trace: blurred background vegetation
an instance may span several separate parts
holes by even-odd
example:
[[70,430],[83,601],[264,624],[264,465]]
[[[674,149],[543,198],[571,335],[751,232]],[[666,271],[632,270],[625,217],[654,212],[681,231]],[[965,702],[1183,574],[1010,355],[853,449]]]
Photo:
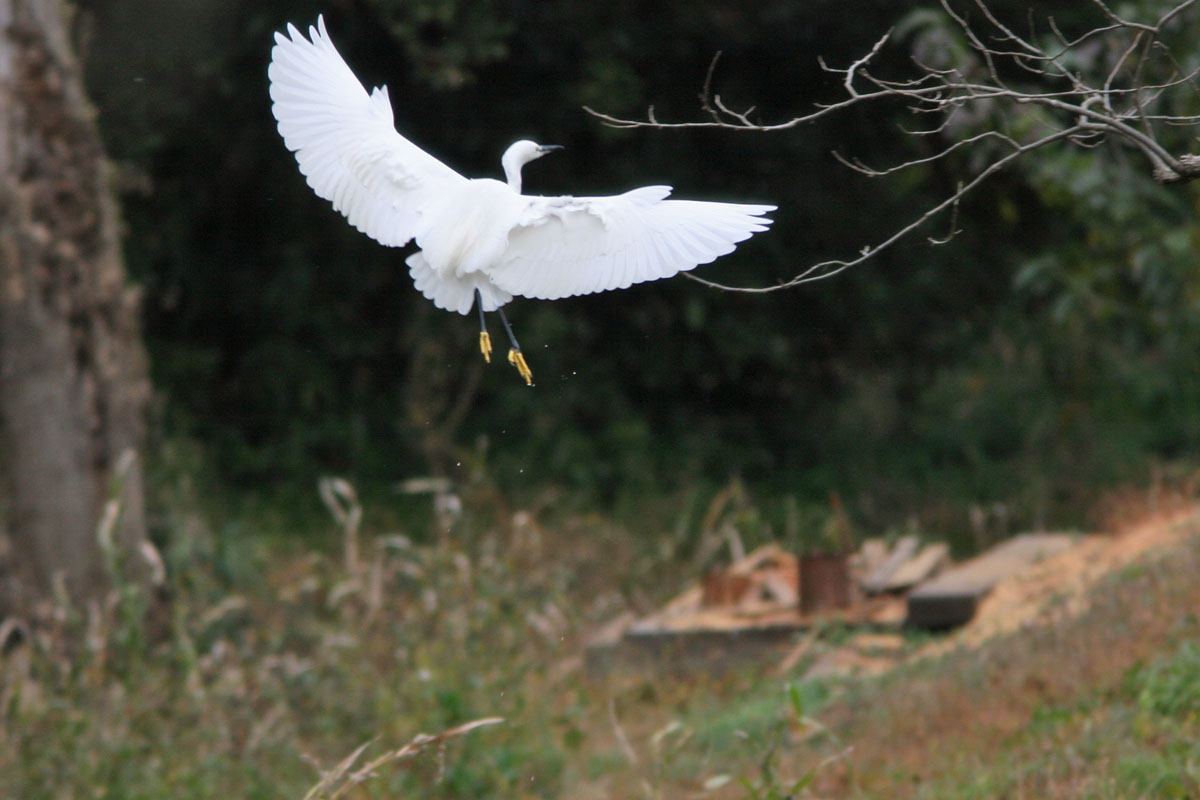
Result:
[[[899,130],[897,108],[876,107],[779,134],[614,131],[580,110],[583,104],[618,115],[641,116],[652,103],[661,119],[696,119],[704,72],[716,51],[723,52],[713,89],[766,121],[784,120],[840,95],[838,81],[817,64],[846,65],[898,22],[906,27],[880,69],[905,69],[908,45],[953,46],[912,3],[891,0],[631,3],[434,0],[174,0],[89,0],[82,4],[89,83],[109,152],[121,169],[129,269],[145,291],[145,324],[157,390],[158,456],[184,448],[202,463],[212,495],[231,502],[264,497],[316,519],[315,478],[330,471],[353,478],[375,508],[402,503],[391,487],[412,476],[479,477],[522,502],[544,497],[621,517],[739,479],[773,509],[828,508],[835,495],[857,524],[880,529],[912,520],[963,543],[972,505],[1014,527],[1088,524],[1098,490],[1164,470],[1191,469],[1200,439],[1200,303],[1195,187],[1158,187],[1141,161],[1117,148],[1043,150],[986,185],[958,211],[959,237],[940,247],[923,237],[947,232],[948,220],[835,279],[765,296],[726,294],[680,279],[551,303],[518,300],[509,309],[537,378],[531,391],[503,366],[480,363],[473,321],[436,310],[412,288],[402,256],[359,234],[308,189],[273,126],[265,80],[272,35],[289,21],[306,28],[321,12],[346,60],[368,85],[389,85],[399,131],[466,175],[497,175],[502,148],[519,136],[566,145],[566,151],[529,169],[526,188],[535,193],[615,193],[643,184],[670,183],[679,196],[776,203],[776,226],[702,272],[708,278],[745,286],[770,285],[821,259],[853,255],[953,188],[965,163],[944,162],[897,176],[871,180],[838,164],[832,150],[879,164],[913,156],[925,145]],[[1066,28],[1099,24],[1091,3],[1039,3]]]
[[[839,165],[834,150],[878,166],[924,155],[934,144],[901,131],[902,107],[873,107],[779,134],[611,130],[580,109],[690,120],[713,53],[723,52],[713,89],[767,121],[787,119],[842,94],[817,61],[846,66],[896,25],[896,46],[882,52],[878,69],[904,75],[912,52],[929,61],[961,44],[939,15],[910,2],[467,0],[82,0],[77,23],[99,122],[121,183],[128,267],[144,292],[144,318],[157,396],[147,459],[154,540],[164,556],[168,604],[124,580],[108,547],[114,591],[83,609],[59,602],[43,630],[0,619],[0,644],[25,634],[31,643],[0,652],[0,795],[16,797],[299,797],[329,767],[372,740],[366,759],[427,733],[498,714],[508,720],[381,775],[351,797],[781,797],[790,780],[817,770],[823,796],[942,797],[1196,795],[1200,782],[1196,523],[1186,523],[1191,542],[1110,577],[1083,613],[874,682],[803,678],[812,659],[789,672],[681,680],[648,674],[593,681],[583,666],[583,645],[602,624],[657,608],[739,538],[796,545],[916,525],[967,550],[1024,527],[1094,525],[1114,487],[1180,484],[1193,503],[1200,431],[1198,186],[1159,187],[1142,160],[1115,147],[1042,149],[988,183],[958,209],[953,241],[934,247],[950,219],[832,279],[761,296],[715,292],[683,278],[552,303],[518,300],[508,308],[538,381],[530,390],[507,365],[481,363],[474,320],[438,311],[413,289],[400,251],[377,246],[311,193],[274,128],[265,78],[273,32],[324,15],[343,56],[370,85],[388,83],[402,133],[468,176],[498,175],[500,152],[519,136],[568,147],[525,171],[531,193],[610,193],[662,182],[681,196],[779,204],[774,226],[701,274],[737,286],[769,286],[822,259],[853,256],[949,193],[977,164],[968,155],[876,180]],[[1064,31],[1102,25],[1095,2],[1004,4],[1004,13],[1052,12]],[[441,505],[395,491],[399,482],[430,475],[450,480]],[[317,478],[345,475],[342,503],[321,507]],[[1131,519],[1162,510],[1161,492],[1133,490]],[[1165,4],[1134,0],[1118,10],[1145,19]],[[1195,130],[1178,129],[1169,147],[1193,152]],[[1196,37],[1173,43],[1182,57],[1198,58]],[[809,714],[829,721],[828,735],[809,736]],[[834,622],[814,629],[826,641],[846,638]]]

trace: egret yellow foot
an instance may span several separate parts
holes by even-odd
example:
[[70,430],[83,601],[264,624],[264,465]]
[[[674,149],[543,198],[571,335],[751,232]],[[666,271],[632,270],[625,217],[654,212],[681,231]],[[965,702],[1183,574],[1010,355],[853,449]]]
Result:
[[493,350],[489,334],[486,330],[480,332],[480,349],[486,362],[490,364],[490,356]]
[[521,376],[526,380],[527,385],[533,386],[532,377],[532,372],[527,364],[522,352],[518,349],[513,348],[509,350],[508,359],[511,364],[516,367]]

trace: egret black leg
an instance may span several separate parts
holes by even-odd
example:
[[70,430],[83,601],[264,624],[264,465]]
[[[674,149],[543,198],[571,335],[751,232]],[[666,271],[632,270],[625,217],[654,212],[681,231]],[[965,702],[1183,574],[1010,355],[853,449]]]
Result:
[[497,309],[506,333],[511,343],[511,347],[508,357],[509,362],[516,367],[521,375],[526,381],[527,385],[533,386],[531,371],[527,364],[522,352],[509,323],[502,309],[501,307]]
[[482,298],[479,289],[475,289],[475,296],[476,306],[478,310],[480,323],[480,348],[486,362],[490,364],[490,356],[492,352],[492,346],[490,336],[487,331]]

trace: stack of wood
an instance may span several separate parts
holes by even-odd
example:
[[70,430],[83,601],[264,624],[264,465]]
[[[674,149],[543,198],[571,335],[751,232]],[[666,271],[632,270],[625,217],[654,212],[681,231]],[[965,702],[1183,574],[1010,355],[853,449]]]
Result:
[[918,536],[910,534],[902,537],[890,546],[882,539],[867,539],[852,560],[852,569],[859,585],[868,596],[886,593],[902,593],[936,575],[950,563],[949,547],[943,542],[933,542],[922,545]]
[[1034,564],[1072,546],[1076,537],[1060,534],[1024,534],[1004,542],[973,559],[955,566],[950,563],[948,546],[942,542],[922,543],[916,535],[904,536],[890,544],[881,539],[868,539],[854,555],[808,559],[822,568],[810,573],[805,560],[774,545],[763,546],[726,568],[711,570],[701,581],[652,614],[636,620],[630,614],[612,622],[589,641],[585,658],[589,671],[605,671],[619,664],[626,667],[663,666],[681,671],[718,672],[735,665],[775,660],[786,654],[779,668],[785,673],[810,654],[824,621],[834,620],[865,630],[906,625],[941,630],[968,622],[996,582],[1029,569]]
[[1000,580],[1022,573],[1034,564],[1071,546],[1076,538],[1065,534],[1036,533],[1016,536],[963,563],[951,565],[948,546],[943,542],[921,543],[915,535],[903,536],[890,547],[881,539],[867,540],[854,559],[854,567],[859,584],[868,596],[903,595],[907,603],[906,625],[931,629],[943,629],[965,624],[971,620],[982,600]]
[[799,566],[797,557],[774,545],[767,545],[756,550],[743,559],[726,568],[715,568],[705,575],[702,582],[700,604],[702,608],[736,608],[751,613],[768,608],[789,607],[798,604]]

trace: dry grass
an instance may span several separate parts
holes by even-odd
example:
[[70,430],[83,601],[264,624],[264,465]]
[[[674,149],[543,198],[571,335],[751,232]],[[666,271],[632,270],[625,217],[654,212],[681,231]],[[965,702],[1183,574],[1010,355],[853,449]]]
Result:
[[[423,545],[411,532],[372,529],[348,485],[325,489],[344,536],[320,553],[248,529],[218,548],[188,547],[189,561],[168,557],[177,592],[167,636],[151,641],[117,609],[96,619],[62,608],[58,623],[0,658],[0,796],[25,798],[362,797],[783,798],[787,789],[827,797],[1152,797],[1151,786],[1188,786],[1200,753],[1168,746],[1182,737],[1200,741],[1200,714],[1146,699],[1153,665],[1198,633],[1200,549],[1193,517],[1160,542],[1171,550],[1094,582],[1083,605],[1064,598],[1043,608],[1035,625],[865,681],[833,679],[800,685],[756,670],[710,682],[631,674],[600,682],[584,676],[578,652],[585,633],[623,610],[639,610],[679,589],[669,581],[672,550],[638,550],[630,533],[592,516],[562,519],[471,498],[440,504],[436,531]],[[475,730],[477,723],[493,716],[507,721]],[[90,643],[82,650],[65,646],[73,638]]]
[[[1174,530],[1176,535],[1162,537],[1163,545],[1100,581],[1089,590],[1087,609],[1078,614],[1065,600],[1017,631],[972,648],[966,645],[936,660],[918,664],[851,693],[829,709],[826,720],[854,747],[853,772],[826,772],[822,787],[827,794],[902,797],[998,796],[1031,797],[1127,796],[1111,766],[1131,744],[1108,715],[1135,704],[1123,689],[1138,667],[1200,634],[1196,613],[1200,608],[1200,516],[1193,510],[1185,520],[1177,517],[1154,527],[1154,533]],[[1075,744],[1086,733],[1095,754],[1085,757]],[[968,791],[974,781],[989,781],[987,791]],[[1185,721],[1193,733],[1200,732],[1195,718]],[[1045,726],[1047,714],[1062,724]],[[1111,736],[1104,736],[1103,725],[1112,725]]]
[[[0,660],[0,797],[67,797],[115,797],[302,797],[322,773],[313,764],[338,764],[364,740],[376,741],[375,767],[387,766],[378,782],[345,788],[348,798],[419,789],[429,797],[502,792],[511,797],[541,796],[560,779],[579,709],[578,638],[582,630],[627,606],[620,592],[600,584],[629,553],[631,536],[599,519],[572,519],[550,536],[531,514],[467,506],[428,545],[395,531],[359,531],[362,512],[350,486],[326,486],[343,533],[340,552],[313,552],[250,529],[221,545],[191,545],[192,563],[174,565],[176,591],[166,635],[152,642],[120,612],[94,616],[62,605],[53,616],[58,619]],[[459,731],[476,720],[500,716],[509,721],[450,741],[417,736],[420,732]],[[559,535],[574,537],[570,554],[562,552]],[[420,759],[415,751],[436,744]]]

